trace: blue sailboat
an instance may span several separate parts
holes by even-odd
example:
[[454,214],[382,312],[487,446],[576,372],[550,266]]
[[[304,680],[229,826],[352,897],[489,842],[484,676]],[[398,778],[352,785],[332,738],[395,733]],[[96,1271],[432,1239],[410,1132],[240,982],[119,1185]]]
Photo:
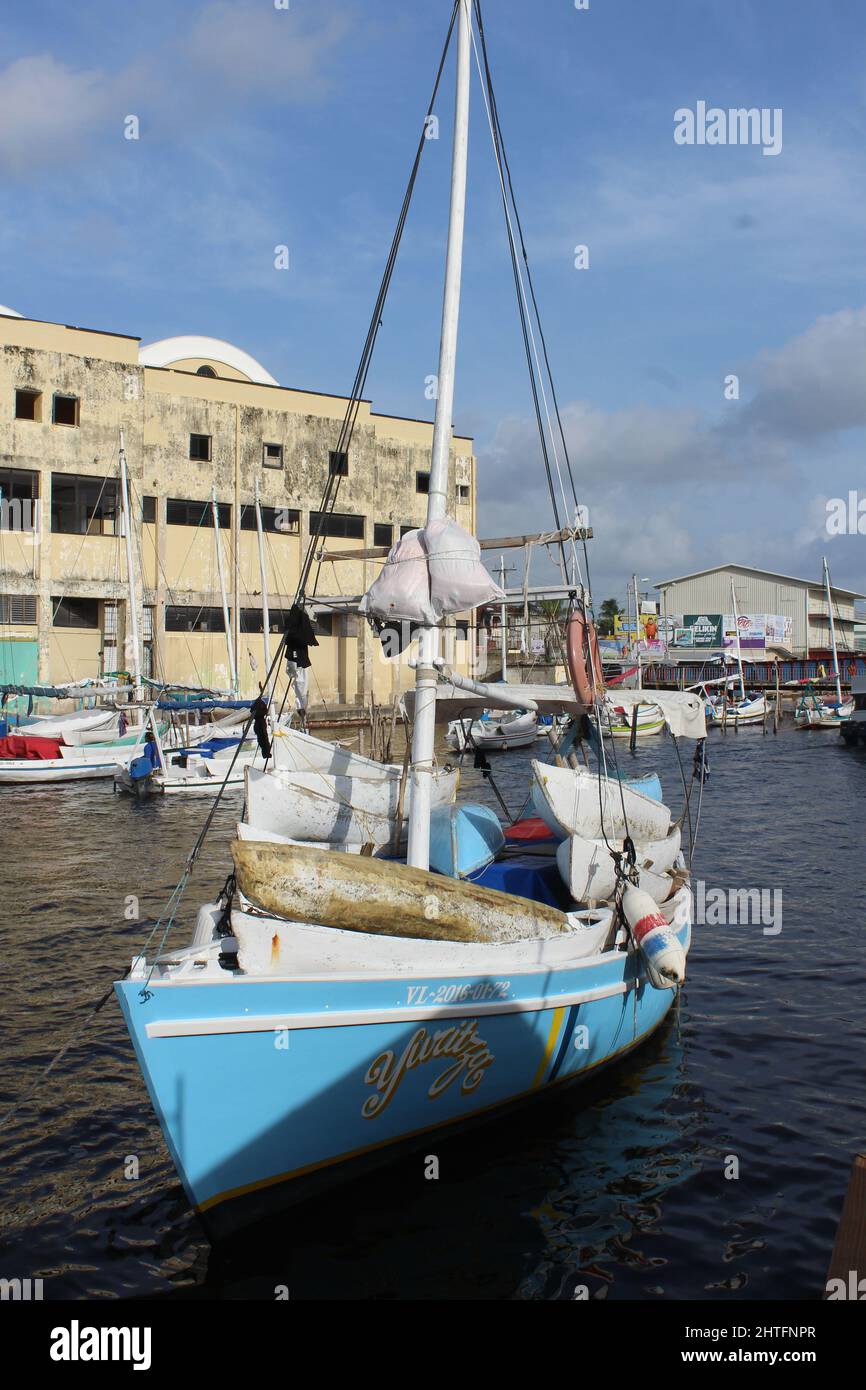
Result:
[[[581,1080],[626,1055],[659,1027],[675,1001],[690,941],[691,895],[683,883],[660,906],[626,883],[621,901],[593,904],[572,901],[557,869],[552,837],[546,865],[535,846],[502,846],[487,814],[430,815],[439,683],[451,682],[486,705],[546,712],[527,689],[485,686],[452,673],[440,659],[439,626],[426,615],[421,619],[408,782],[409,836],[405,858],[391,857],[246,838],[232,845],[235,869],[220,900],[201,907],[190,945],[137,960],[116,991],[147,1089],[189,1200],[216,1237],[267,1214],[275,1202],[295,1199],[334,1175],[420,1142],[434,1130],[471,1124],[559,1086]],[[451,205],[437,398],[425,544],[443,521],[448,475],[465,193],[471,34],[471,0],[456,0],[457,86]],[[479,593],[486,578],[474,540],[449,522],[446,616],[487,600],[467,601],[462,571],[455,580],[455,542],[467,545],[466,572]],[[562,691],[559,712],[584,713],[572,692]],[[662,704],[692,697],[660,694]]]

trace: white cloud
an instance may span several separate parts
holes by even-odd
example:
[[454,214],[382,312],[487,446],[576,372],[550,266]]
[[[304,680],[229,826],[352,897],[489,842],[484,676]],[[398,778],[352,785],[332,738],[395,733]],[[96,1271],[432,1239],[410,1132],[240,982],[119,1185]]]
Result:
[[289,104],[321,95],[329,88],[326,58],[348,31],[345,16],[332,13],[318,28],[296,9],[278,10],[272,6],[216,0],[199,11],[184,48],[195,66],[209,79],[218,82],[221,96],[226,90],[240,96],[256,95],[269,102]]
[[41,167],[60,164],[75,156],[85,138],[105,119],[111,105],[110,84],[104,73],[97,71],[76,71],[46,53],[16,59],[0,73],[0,169],[10,174],[19,175]]
[[[807,330],[777,348],[762,352],[742,368],[742,381],[758,383],[750,401],[726,404],[725,413],[713,420],[700,411],[645,406],[606,411],[584,400],[567,404],[561,412],[580,501],[587,504],[595,538],[590,544],[596,595],[636,569],[656,579],[724,560],[740,560],[783,571],[813,572],[821,545],[826,546],[823,499],[814,495],[814,479],[851,478],[857,454],[847,432],[866,424],[866,309],[848,309],[818,319]],[[489,446],[479,448],[479,509],[481,534],[512,534],[553,525],[534,421],[509,416],[501,421]],[[862,586],[863,560],[848,546],[843,560],[848,581]]]

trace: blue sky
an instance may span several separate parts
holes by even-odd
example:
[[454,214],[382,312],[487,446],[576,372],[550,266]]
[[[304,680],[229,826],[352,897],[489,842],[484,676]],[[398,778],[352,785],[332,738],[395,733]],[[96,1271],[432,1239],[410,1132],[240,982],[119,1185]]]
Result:
[[[569,0],[485,0],[485,19],[501,114],[579,488],[597,535],[590,552],[596,598],[622,592],[631,571],[661,579],[728,559],[817,577],[825,550],[837,582],[866,590],[866,537],[826,537],[826,499],[866,489],[866,293],[864,283],[866,49],[861,0],[592,0],[586,12]],[[448,1],[292,0],[286,12],[267,0],[128,6],[93,1],[82,7],[35,1],[0,20],[0,300],[27,315],[156,338],[191,332],[226,338],[255,355],[282,384],[342,393],[351,383],[447,24]],[[455,425],[475,435],[480,464],[481,531],[489,535],[550,525],[487,130],[476,82]],[[367,391],[380,411],[429,418],[424,378],[436,371],[453,81],[449,69],[440,99],[441,139],[429,142]],[[759,146],[679,146],[673,140],[675,110],[707,106],[782,108],[782,150],[766,157]],[[127,114],[140,117],[140,140],[122,138]],[[274,270],[275,245],[290,248],[290,270]],[[724,400],[724,378],[739,375],[740,400]],[[576,244],[589,246],[589,270],[573,267]]]

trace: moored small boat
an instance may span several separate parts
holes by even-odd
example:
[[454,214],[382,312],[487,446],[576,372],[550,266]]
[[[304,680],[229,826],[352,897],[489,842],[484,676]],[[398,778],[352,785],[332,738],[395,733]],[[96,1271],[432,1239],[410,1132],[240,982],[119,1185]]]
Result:
[[512,710],[507,712],[486,712],[480,719],[451,721],[448,726],[446,741],[451,747],[461,751],[468,745],[480,750],[491,751],[502,751],[531,746],[535,741],[539,733],[536,715],[526,711]]

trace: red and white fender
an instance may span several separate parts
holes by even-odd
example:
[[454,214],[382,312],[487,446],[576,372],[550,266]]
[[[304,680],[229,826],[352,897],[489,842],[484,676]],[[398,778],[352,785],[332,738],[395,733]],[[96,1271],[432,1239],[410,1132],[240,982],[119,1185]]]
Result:
[[684,983],[686,967],[685,954],[678,938],[652,897],[644,891],[629,885],[624,892],[622,901],[623,911],[644,961],[650,983],[657,989],[672,989]]

